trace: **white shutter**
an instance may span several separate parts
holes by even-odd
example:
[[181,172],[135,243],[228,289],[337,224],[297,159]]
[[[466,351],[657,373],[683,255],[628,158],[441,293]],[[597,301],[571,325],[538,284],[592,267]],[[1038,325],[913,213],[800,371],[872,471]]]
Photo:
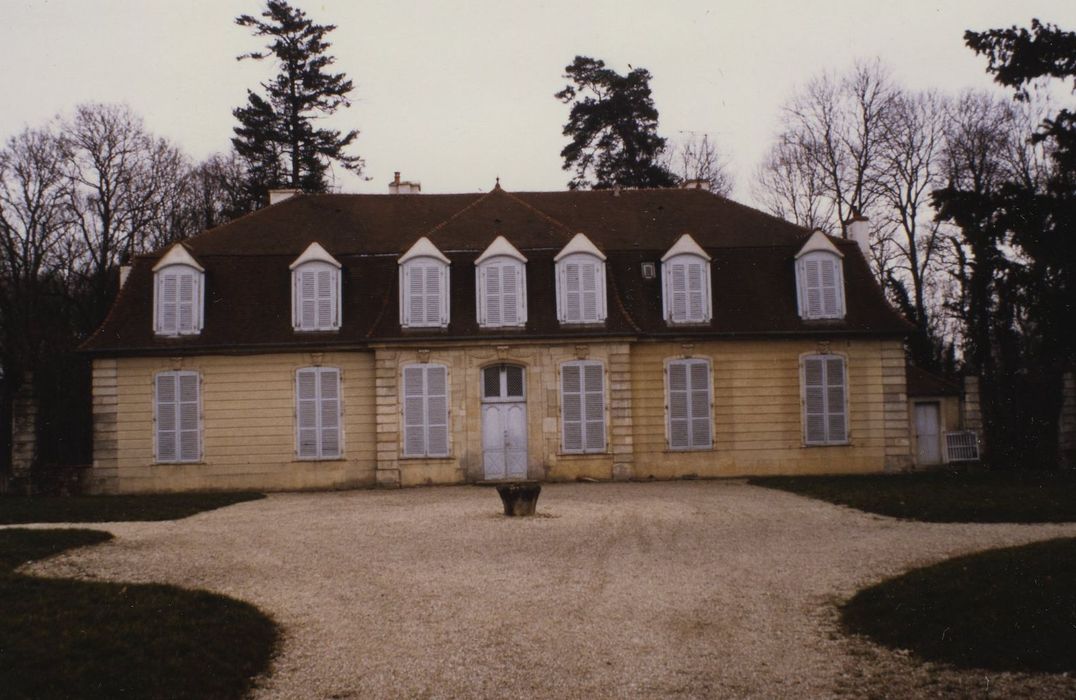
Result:
[[179,296],[177,275],[173,272],[159,273],[158,316],[158,332],[172,334],[178,333],[177,303]]
[[690,445],[690,425],[689,390],[687,364],[681,361],[674,361],[668,365],[668,396],[669,444],[672,449],[687,449]]
[[576,263],[565,263],[564,268],[564,320],[573,322],[582,320],[581,283],[580,265]]
[[334,368],[319,368],[319,395],[319,456],[323,458],[330,458],[339,457],[341,453],[341,433],[340,416],[341,412],[340,379],[339,369]]
[[600,452],[605,450],[604,390],[603,366],[598,362],[583,364],[584,390],[585,394],[584,403],[584,410],[585,418],[584,429],[585,437],[584,444],[586,452]]
[[709,363],[703,360],[689,362],[689,370],[690,392],[689,403],[691,415],[691,448],[709,448],[712,444],[711,428],[712,424],[710,413],[710,372]]
[[501,268],[495,264],[488,264],[483,267],[483,275],[485,283],[484,291],[486,324],[492,326],[498,326],[502,324],[502,317]]
[[440,325],[442,315],[441,311],[442,301],[441,291],[443,282],[443,269],[440,264],[423,265],[425,281],[424,291],[425,303],[423,318],[423,323],[427,325]]
[[316,302],[317,316],[315,328],[319,330],[326,330],[334,327],[333,308],[333,273],[329,270],[324,269],[316,271],[316,287],[317,291]]
[[308,270],[299,270],[299,328],[303,330],[312,330],[316,328],[316,271]]
[[155,378],[156,448],[157,462],[197,462],[201,456],[201,416],[199,375],[194,372],[161,372]]
[[829,317],[839,316],[837,279],[837,261],[831,258],[820,260],[820,267],[822,310],[823,315]]
[[806,442],[810,444],[822,444],[826,442],[825,377],[825,364],[823,358],[805,358],[804,363],[804,403]]
[[692,360],[676,360],[669,363],[667,372],[668,404],[668,423],[669,445],[671,449],[706,449],[712,446],[712,430],[710,376],[710,366],[707,360],[696,359]]
[[581,266],[581,295],[582,299],[581,320],[588,322],[597,322],[599,318],[598,265],[593,263],[585,263]]
[[177,301],[178,313],[178,332],[182,334],[191,333],[194,328],[194,297],[195,291],[193,277],[190,273],[184,272],[177,275],[178,281],[178,297]]
[[807,314],[809,318],[816,318],[822,315],[823,308],[822,303],[820,261],[816,259],[807,259],[805,263],[807,298]]
[[840,318],[844,316],[844,297],[841,260],[832,254],[824,252],[815,252],[804,257],[797,263],[798,284],[800,292],[800,313],[803,318]]
[[698,262],[693,262],[686,265],[687,275],[687,320],[693,322],[701,322],[705,320],[705,281],[703,265]]
[[515,263],[510,262],[501,265],[501,298],[502,308],[501,317],[504,325],[517,325],[520,317],[519,312],[520,299],[519,286],[520,277],[519,272],[519,266]]
[[562,368],[561,375],[562,379],[561,394],[562,420],[562,448],[564,452],[581,452],[584,446],[583,435],[583,425],[582,368],[577,364],[564,364]]
[[411,325],[419,325],[423,323],[425,306],[423,298],[424,288],[424,268],[420,265],[412,263],[405,266],[406,287],[405,292],[407,298],[405,306],[407,313],[406,324]]
[[671,264],[668,276],[668,283],[670,298],[670,321],[681,322],[687,319],[687,281],[686,266],[682,263]]
[[161,373],[156,376],[156,428],[157,448],[156,453],[158,462],[172,462],[178,460],[177,409],[177,378],[174,373]]
[[829,358],[825,361],[826,389],[825,393],[827,418],[827,441],[833,443],[847,442],[846,416],[845,412],[844,361],[839,358]]
[[297,451],[299,458],[318,458],[318,405],[317,368],[299,369],[296,375],[296,413]]
[[426,379],[426,415],[427,437],[427,456],[447,456],[449,452],[448,447],[448,407],[447,384],[447,368],[440,365],[427,365],[425,369]]
[[410,365],[403,368],[403,421],[404,425],[403,454],[407,457],[430,457],[449,456],[448,390],[447,381],[447,368],[442,365]]

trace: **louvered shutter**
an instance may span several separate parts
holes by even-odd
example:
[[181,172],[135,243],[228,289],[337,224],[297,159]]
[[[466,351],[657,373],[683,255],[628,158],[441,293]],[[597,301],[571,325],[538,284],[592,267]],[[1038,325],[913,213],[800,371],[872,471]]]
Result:
[[820,267],[820,280],[822,315],[829,317],[840,316],[837,276],[837,261],[830,256],[819,261]]
[[709,362],[700,360],[689,363],[690,394],[689,401],[691,412],[691,448],[709,448],[712,444],[711,428],[712,424],[710,412],[710,379]]
[[502,325],[502,317],[501,268],[495,264],[487,264],[482,267],[482,275],[485,281],[484,288],[485,314],[485,325],[496,326]]
[[318,380],[316,367],[298,370],[296,377],[297,452],[299,457],[312,459],[318,457]]
[[690,445],[690,408],[688,368],[686,362],[676,361],[668,364],[668,383],[669,399],[668,403],[669,419],[669,439],[670,447],[676,449],[687,449]]
[[443,266],[436,264],[423,265],[425,280],[425,306],[423,318],[423,323],[427,325],[439,325],[442,321],[442,291],[444,283],[444,271]]
[[200,457],[200,425],[199,378],[197,374],[184,372],[178,375],[178,405],[179,459],[182,461],[197,461]]
[[195,292],[193,275],[184,272],[177,275],[178,282],[177,309],[178,323],[177,328],[179,333],[192,333],[194,326],[194,300]]
[[581,320],[588,322],[598,322],[599,315],[598,264],[588,262],[581,265],[581,295],[582,299]]
[[564,320],[572,322],[582,320],[582,283],[580,267],[579,263],[565,263],[564,268]]
[[298,314],[299,320],[298,327],[303,330],[312,330],[316,328],[317,309],[316,304],[316,290],[317,278],[315,270],[306,269],[298,271]]
[[826,387],[827,441],[833,443],[845,442],[847,438],[845,407],[844,364],[843,360],[839,358],[829,358],[825,360]]
[[404,456],[422,456],[426,454],[425,411],[424,393],[425,381],[423,366],[406,366],[403,371],[404,451]]
[[686,264],[687,280],[687,320],[693,322],[701,322],[705,320],[706,301],[705,296],[705,272],[702,263],[694,262]]
[[420,264],[410,263],[405,268],[407,302],[406,307],[408,315],[406,322],[411,325],[421,325],[424,320],[424,292],[425,288],[424,279],[424,269]]
[[584,446],[583,435],[584,426],[583,413],[583,389],[582,368],[577,364],[567,364],[562,367],[561,376],[562,380],[561,395],[562,419],[562,447],[565,452],[581,452]]
[[159,273],[158,322],[158,332],[172,334],[178,332],[177,304],[179,296],[177,275],[173,273]]
[[687,278],[686,265],[682,263],[675,263],[670,266],[668,277],[668,292],[670,296],[670,321],[681,322],[686,320],[688,304],[687,297]]
[[329,458],[339,457],[341,452],[341,430],[340,421],[341,407],[339,370],[335,368],[320,368],[318,372],[319,378],[319,438],[318,442],[319,452],[318,457]]
[[807,311],[808,317],[814,318],[822,316],[823,311],[823,306],[821,284],[821,261],[814,259],[806,259],[805,264],[807,295]]
[[517,325],[519,321],[519,305],[520,301],[519,286],[520,279],[519,272],[519,266],[515,263],[506,263],[501,265],[501,317],[504,325]]
[[316,270],[316,321],[315,328],[319,330],[325,330],[333,328],[335,324],[333,303],[334,291],[334,273],[328,269]]
[[804,363],[804,402],[806,443],[821,444],[826,443],[825,368],[825,361],[820,358],[805,358]]
[[588,363],[583,365],[584,411],[585,418],[584,429],[585,434],[584,441],[585,450],[589,452],[599,452],[605,449],[604,390],[603,366],[599,363]]
[[157,462],[172,462],[178,460],[177,410],[177,378],[174,373],[161,373],[156,376],[156,412]]
[[427,365],[425,369],[426,381],[426,415],[427,437],[427,456],[448,456],[448,408],[447,385],[447,368],[439,365]]

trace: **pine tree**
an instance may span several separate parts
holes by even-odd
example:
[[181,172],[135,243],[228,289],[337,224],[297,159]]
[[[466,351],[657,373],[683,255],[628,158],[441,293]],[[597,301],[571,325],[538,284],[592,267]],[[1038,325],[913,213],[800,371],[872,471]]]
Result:
[[565,77],[572,82],[556,94],[556,98],[571,106],[569,120],[562,132],[572,140],[561,152],[565,170],[575,169],[575,176],[568,185],[572,189],[590,187],[598,189],[615,187],[669,187],[678,184],[678,178],[661,162],[667,141],[657,134],[658,113],[653,103],[649,85],[650,73],[643,68],[634,68],[625,77],[606,67],[603,61],[578,55],[565,69]]
[[257,199],[263,201],[269,188],[290,187],[309,192],[324,192],[328,186],[326,174],[331,161],[350,171],[361,174],[363,159],[344,151],[358,136],[356,129],[343,134],[337,130],[315,127],[314,119],[351,105],[347,97],[354,87],[344,73],[331,73],[326,70],[335,60],[324,52],[332,46],[325,38],[336,26],[316,24],[302,11],[281,0],[270,0],[259,18],[243,14],[235,20],[237,25],[252,29],[254,35],[269,39],[264,51],[243,54],[237,59],[274,60],[279,71],[273,80],[261,84],[265,95],[248,90],[247,103],[232,112],[240,124],[234,128],[233,146],[247,164],[248,185]]

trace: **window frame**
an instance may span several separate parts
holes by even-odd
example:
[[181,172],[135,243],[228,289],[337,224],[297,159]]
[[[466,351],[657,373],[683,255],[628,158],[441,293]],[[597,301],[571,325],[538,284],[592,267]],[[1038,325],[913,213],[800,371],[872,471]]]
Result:
[[[204,324],[204,271],[183,262],[174,262],[154,270],[153,301],[153,320],[154,334],[163,337],[178,337],[188,335],[200,335]],[[192,321],[190,330],[183,330],[180,323],[181,303],[179,292],[180,276],[190,275],[192,279]],[[175,329],[164,328],[162,287],[168,277],[175,277],[177,286],[175,307]]]
[[[665,411],[666,445],[669,450],[679,452],[704,451],[712,451],[714,446],[715,427],[714,422],[714,397],[713,364],[709,358],[696,357],[666,359],[664,370],[665,390]],[[672,395],[671,368],[675,365],[684,365],[688,387],[686,390],[688,411],[687,421],[688,441],[684,446],[673,445],[672,412]],[[691,411],[691,395],[695,390],[691,383],[690,366],[702,364],[706,369],[706,377],[708,440],[704,446],[695,444],[693,422],[698,419]]]
[[[342,279],[341,268],[337,265],[327,261],[314,259],[303,262],[292,269],[292,325],[294,331],[303,333],[316,332],[338,332],[342,325],[342,310],[341,306],[342,288]],[[301,292],[301,274],[306,271],[315,273],[314,304],[319,300],[316,273],[322,270],[328,271],[330,275],[329,291],[333,317],[328,327],[322,327],[318,323],[316,306],[314,327],[308,328],[302,326],[302,304],[305,300]]]
[[[476,267],[476,298],[478,322],[481,328],[517,328],[524,327],[527,322],[527,268],[526,263],[511,255],[498,254],[481,261]],[[502,268],[511,265],[517,269],[516,292],[516,314],[517,318],[515,323],[503,323],[504,299],[504,292],[500,292],[500,299],[502,322],[496,323],[490,323],[489,316],[487,286],[488,271],[494,267]]]
[[[605,363],[600,360],[588,360],[567,361],[560,364],[558,370],[558,390],[560,421],[560,445],[562,454],[571,455],[604,454],[609,453],[609,443],[608,434],[609,426],[608,395]],[[602,443],[600,448],[595,447],[587,448],[589,434],[587,424],[596,421],[588,420],[585,397],[587,393],[585,379],[585,370],[587,366],[600,368],[601,386],[601,437]],[[580,371],[580,448],[574,449],[568,446],[567,433],[568,424],[566,412],[565,389],[565,368],[578,367]]]
[[[585,252],[575,252],[567,255],[556,262],[557,316],[559,323],[567,325],[593,325],[604,324],[607,317],[606,280],[605,261],[591,253]],[[569,265],[589,265],[594,267],[595,293],[595,318],[585,318],[584,310],[585,306],[584,299],[585,291],[582,287],[582,268],[580,266],[579,319],[569,318],[567,275]]]
[[[344,440],[344,423],[343,378],[341,368],[333,366],[307,366],[297,368],[294,373],[295,443],[295,459],[299,461],[322,461],[343,459],[345,455]],[[300,375],[305,372],[314,372],[316,398],[315,399],[316,425],[315,429],[317,436],[315,456],[302,455],[301,440],[301,400],[299,383]],[[321,377],[326,372],[334,372],[336,376],[336,410],[337,450],[336,454],[324,454],[324,428],[322,421],[324,414]]]
[[[712,294],[711,261],[695,253],[689,252],[683,252],[672,256],[662,262],[662,288],[663,316],[667,324],[679,326],[686,325],[696,325],[710,323],[712,319]],[[685,267],[685,313],[688,317],[681,319],[674,319],[674,304],[672,286],[672,276],[674,266],[679,264],[690,265],[695,264],[700,265],[703,271],[702,290],[702,314],[700,318],[690,317],[690,290],[688,290],[690,272]]]
[[[451,397],[450,374],[448,365],[440,363],[428,363],[416,362],[402,365],[399,372],[400,422],[400,456],[404,459],[439,459],[450,458],[452,454]],[[444,403],[445,453],[431,453],[429,435],[432,424],[429,420],[429,371],[432,367],[444,370],[444,382],[445,386]],[[421,369],[423,374],[422,413],[423,452],[419,454],[409,453],[407,437],[408,419],[408,399],[406,379],[408,369]]]
[[[843,446],[851,444],[850,396],[849,383],[848,358],[842,353],[808,353],[800,356],[801,427],[803,447]],[[825,406],[823,417],[823,424],[825,428],[825,440],[811,440],[808,424],[807,385],[807,364],[811,360],[822,362],[822,385],[813,385],[823,387],[823,399]],[[827,360],[840,360],[842,375],[842,408],[844,435],[843,440],[830,440],[830,417],[837,414],[830,411],[828,394],[825,390],[829,387],[828,379],[829,373]]]
[[[796,275],[797,304],[800,317],[804,320],[837,320],[844,319],[846,315],[846,299],[842,257],[833,251],[817,249],[805,253],[797,258],[795,267]],[[819,272],[819,296],[820,312],[815,314],[810,311],[810,290],[807,266],[811,261],[832,262],[835,270],[835,290],[834,297],[835,309],[827,311],[825,303],[825,288],[821,268]]]
[[[399,303],[399,312],[401,328],[446,328],[450,321],[450,265],[435,257],[427,255],[421,255],[410,258],[399,265],[399,282],[400,286]],[[420,266],[425,268],[436,267],[439,273],[439,318],[435,321],[424,320],[418,323],[411,317],[411,289],[410,282],[415,268]]]
[[[196,464],[203,462],[204,452],[204,423],[202,393],[202,374],[196,370],[165,370],[153,374],[153,455],[155,464]],[[184,376],[195,376],[197,415],[197,455],[193,458],[183,460],[180,439],[180,416],[180,394],[179,379]],[[160,446],[161,438],[161,429],[159,379],[164,376],[173,377],[175,382],[175,406],[176,410],[175,423],[175,459],[162,459]]]
[[[516,403],[527,402],[527,374],[526,369],[523,365],[507,362],[499,362],[481,367],[479,371],[480,378],[479,385],[479,397],[481,403]],[[498,375],[499,387],[501,392],[499,396],[493,397],[487,396],[485,392],[485,372],[496,368]],[[508,383],[508,369],[517,369],[521,372],[522,390],[521,395],[508,395],[507,391]]]

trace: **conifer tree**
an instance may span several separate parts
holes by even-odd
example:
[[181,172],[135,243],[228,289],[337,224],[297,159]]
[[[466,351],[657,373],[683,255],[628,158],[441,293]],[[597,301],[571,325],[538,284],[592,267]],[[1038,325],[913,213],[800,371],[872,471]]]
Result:
[[359,134],[356,130],[345,132],[315,126],[315,119],[350,106],[348,95],[354,87],[344,73],[328,72],[335,59],[325,53],[332,46],[325,38],[336,26],[316,24],[301,10],[282,0],[269,0],[259,18],[244,14],[234,20],[239,26],[250,28],[255,36],[267,38],[265,50],[240,55],[237,59],[272,60],[279,71],[271,81],[261,83],[265,96],[248,90],[246,104],[232,111],[238,122],[232,142],[237,152],[247,163],[248,188],[263,202],[269,189],[289,186],[309,192],[324,192],[328,186],[326,174],[331,161],[352,172],[361,173],[364,161],[346,151]]

